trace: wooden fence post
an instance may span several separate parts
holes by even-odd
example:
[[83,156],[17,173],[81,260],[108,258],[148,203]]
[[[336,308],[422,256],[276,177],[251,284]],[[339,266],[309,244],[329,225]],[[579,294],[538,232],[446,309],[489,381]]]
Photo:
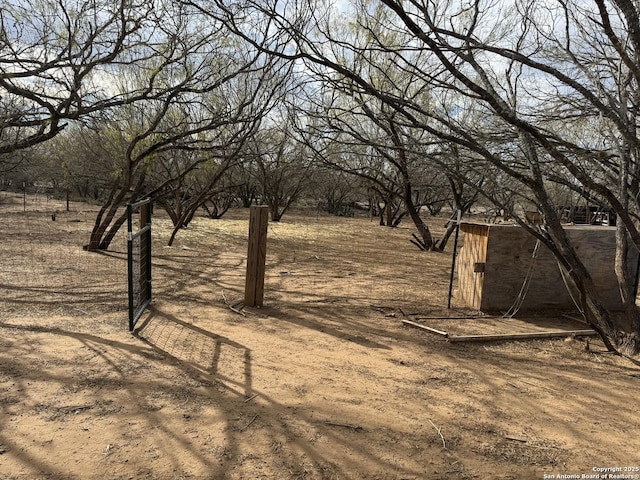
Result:
[[139,229],[141,229],[145,227],[150,221],[151,208],[149,203],[146,203],[140,206],[139,217]]
[[260,307],[263,305],[267,234],[267,230],[269,209],[268,206],[250,206],[249,233],[246,276],[244,305],[252,307],[256,306]]

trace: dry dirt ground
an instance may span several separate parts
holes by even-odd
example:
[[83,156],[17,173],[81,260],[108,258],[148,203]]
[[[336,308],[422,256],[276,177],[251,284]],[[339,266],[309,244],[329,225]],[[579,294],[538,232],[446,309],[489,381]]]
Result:
[[[265,307],[236,314],[226,305],[242,299],[248,212],[239,210],[218,221],[199,218],[178,236],[173,248],[164,247],[171,229],[162,214],[154,218],[154,301],[135,336],[127,331],[125,233],[121,233],[109,252],[99,254],[82,251],[97,208],[75,203],[64,213],[62,203],[30,196],[24,213],[22,199],[0,192],[0,479],[185,479],[539,479],[562,475],[598,475],[597,468],[628,468],[627,475],[637,475],[640,464],[640,368],[626,360],[597,352],[603,346],[593,339],[588,353],[583,340],[544,340],[462,345],[402,324],[401,319],[445,315],[450,254],[422,254],[408,242],[410,229],[389,230],[365,218],[348,219],[312,215],[286,215],[282,223],[269,225]],[[483,320],[456,322],[457,328],[483,328]]]

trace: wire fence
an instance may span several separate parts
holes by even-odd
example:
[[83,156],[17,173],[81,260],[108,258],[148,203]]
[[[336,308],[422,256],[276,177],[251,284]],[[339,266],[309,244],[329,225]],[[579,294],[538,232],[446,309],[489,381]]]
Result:
[[[373,309],[390,316],[414,313],[425,314],[446,310],[450,263],[450,255],[425,254],[410,244],[412,227],[407,224],[395,229],[380,226],[374,221],[310,215],[290,214],[280,223],[269,223],[265,304],[294,314],[327,315],[336,320],[345,308],[363,312]],[[92,253],[85,250],[99,207],[73,201],[68,212],[64,200],[55,200],[27,195],[25,211],[22,195],[0,191],[0,320],[22,317],[64,316],[89,320],[108,314],[124,328],[128,322],[127,279],[127,230],[123,227],[106,252]],[[223,295],[232,303],[243,299],[248,226],[246,210],[236,210],[219,220],[196,218],[188,228],[180,232],[173,247],[166,246],[172,227],[170,220],[160,211],[154,219],[154,301],[169,303],[187,311],[221,302]],[[442,219],[431,220],[433,225],[442,225]]]
[[90,319],[96,315],[126,311],[126,249],[124,232],[116,237],[109,251],[98,254],[85,251],[83,247],[88,241],[98,207],[80,203],[71,203],[67,212],[65,201],[50,199],[43,195],[27,195],[26,200],[22,194],[0,192],[0,320],[24,317],[43,317],[61,315]]

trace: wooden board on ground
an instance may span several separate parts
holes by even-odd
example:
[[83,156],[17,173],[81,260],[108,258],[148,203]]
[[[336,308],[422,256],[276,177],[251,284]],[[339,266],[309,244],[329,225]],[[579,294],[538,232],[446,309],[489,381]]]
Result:
[[405,325],[421,329],[446,338],[450,342],[480,341],[523,340],[541,338],[548,338],[578,336],[591,336],[597,334],[583,323],[572,319],[553,317],[524,317],[514,318],[492,317],[471,317],[467,319],[455,318],[403,320]]

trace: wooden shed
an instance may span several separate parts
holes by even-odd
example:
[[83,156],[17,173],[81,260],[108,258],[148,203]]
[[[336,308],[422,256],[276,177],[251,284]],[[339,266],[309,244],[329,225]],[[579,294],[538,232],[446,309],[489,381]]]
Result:
[[[530,272],[528,289],[520,310],[575,310],[575,305],[568,291],[555,258],[546,246],[541,243],[533,261],[533,253],[537,240],[518,225],[505,225],[462,223],[461,230],[464,234],[464,242],[457,259],[456,266],[458,282],[456,294],[456,303],[485,312],[507,312],[518,298],[524,282]],[[614,268],[615,250],[615,227],[589,226],[567,226],[566,231],[577,253],[592,276],[597,287],[601,289],[603,302],[608,309],[615,311],[622,309]],[[634,245],[630,245],[628,266],[631,280],[637,283],[638,252]]]

